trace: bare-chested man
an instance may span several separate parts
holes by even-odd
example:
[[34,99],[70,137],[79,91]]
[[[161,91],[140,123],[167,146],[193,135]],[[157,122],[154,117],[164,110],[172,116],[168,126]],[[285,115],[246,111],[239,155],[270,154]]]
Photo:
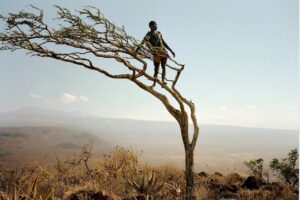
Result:
[[[149,48],[153,56],[155,70],[154,68],[154,76],[156,79],[158,74],[159,70],[159,66],[161,62],[162,70],[162,81],[165,85],[166,84],[165,80],[166,68],[167,58],[169,57],[168,53],[164,47],[165,47],[172,53],[173,57],[175,57],[175,53],[173,51],[162,38],[162,34],[158,31],[157,30],[157,24],[154,20],[149,22],[150,31],[144,36],[143,40],[139,46],[137,47],[135,52],[139,52],[138,51],[142,45],[146,42],[147,47]],[[156,80],[155,80],[152,86],[150,87],[154,87],[156,83]]]

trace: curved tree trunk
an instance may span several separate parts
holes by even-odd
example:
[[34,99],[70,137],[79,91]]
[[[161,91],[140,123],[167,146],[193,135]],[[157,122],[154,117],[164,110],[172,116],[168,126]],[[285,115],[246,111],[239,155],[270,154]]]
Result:
[[185,179],[186,183],[184,197],[185,200],[195,200],[196,198],[195,194],[194,179],[194,175],[193,177],[194,171],[194,150],[195,146],[193,146],[193,144],[189,142],[188,125],[188,118],[186,118],[184,119],[182,124],[180,124],[181,129],[181,133],[183,140],[185,151]]

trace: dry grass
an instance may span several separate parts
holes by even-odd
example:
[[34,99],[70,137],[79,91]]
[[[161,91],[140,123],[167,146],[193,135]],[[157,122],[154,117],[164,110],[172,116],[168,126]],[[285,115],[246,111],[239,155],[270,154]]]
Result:
[[[117,146],[111,153],[104,155],[103,159],[94,166],[90,166],[86,167],[84,163],[75,164],[66,160],[64,161],[57,158],[55,163],[53,163],[54,168],[51,169],[38,163],[33,163],[26,167],[11,169],[6,169],[0,166],[0,200],[5,199],[22,199],[18,196],[22,196],[26,199],[108,199],[114,200],[125,199],[129,200],[140,199],[172,200],[181,199],[184,188],[184,172],[174,164],[168,163],[155,166],[139,163],[139,153]],[[236,173],[223,175],[219,173],[213,173],[205,177],[195,176],[195,183],[197,199],[202,200],[236,199],[245,200],[250,200],[254,199],[263,200],[287,200],[298,199],[298,192],[289,185],[283,182],[267,183],[258,189],[255,190],[243,189],[242,186],[246,178]],[[86,164],[89,164],[88,159]]]

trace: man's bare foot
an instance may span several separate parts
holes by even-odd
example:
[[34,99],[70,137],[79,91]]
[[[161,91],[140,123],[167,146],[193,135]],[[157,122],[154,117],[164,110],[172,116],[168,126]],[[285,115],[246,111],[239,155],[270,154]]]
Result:
[[155,86],[155,84],[154,84],[151,86],[149,87],[153,89]]
[[168,82],[163,81],[161,82],[164,84],[161,85],[162,87],[168,84],[166,83]]

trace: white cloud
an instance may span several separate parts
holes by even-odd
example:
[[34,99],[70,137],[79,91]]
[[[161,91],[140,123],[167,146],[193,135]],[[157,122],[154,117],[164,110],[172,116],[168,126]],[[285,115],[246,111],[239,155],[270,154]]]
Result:
[[88,97],[84,96],[79,96],[80,100],[85,102],[89,100]]
[[81,102],[87,102],[89,100],[88,97],[84,96],[78,96],[66,93],[63,93],[60,98],[60,102],[65,103]]
[[69,103],[77,101],[77,97],[74,95],[69,94],[65,93],[63,93],[60,99],[60,102],[65,103]]
[[36,99],[41,99],[41,95],[37,94],[33,94],[33,93],[29,95],[31,98]]

